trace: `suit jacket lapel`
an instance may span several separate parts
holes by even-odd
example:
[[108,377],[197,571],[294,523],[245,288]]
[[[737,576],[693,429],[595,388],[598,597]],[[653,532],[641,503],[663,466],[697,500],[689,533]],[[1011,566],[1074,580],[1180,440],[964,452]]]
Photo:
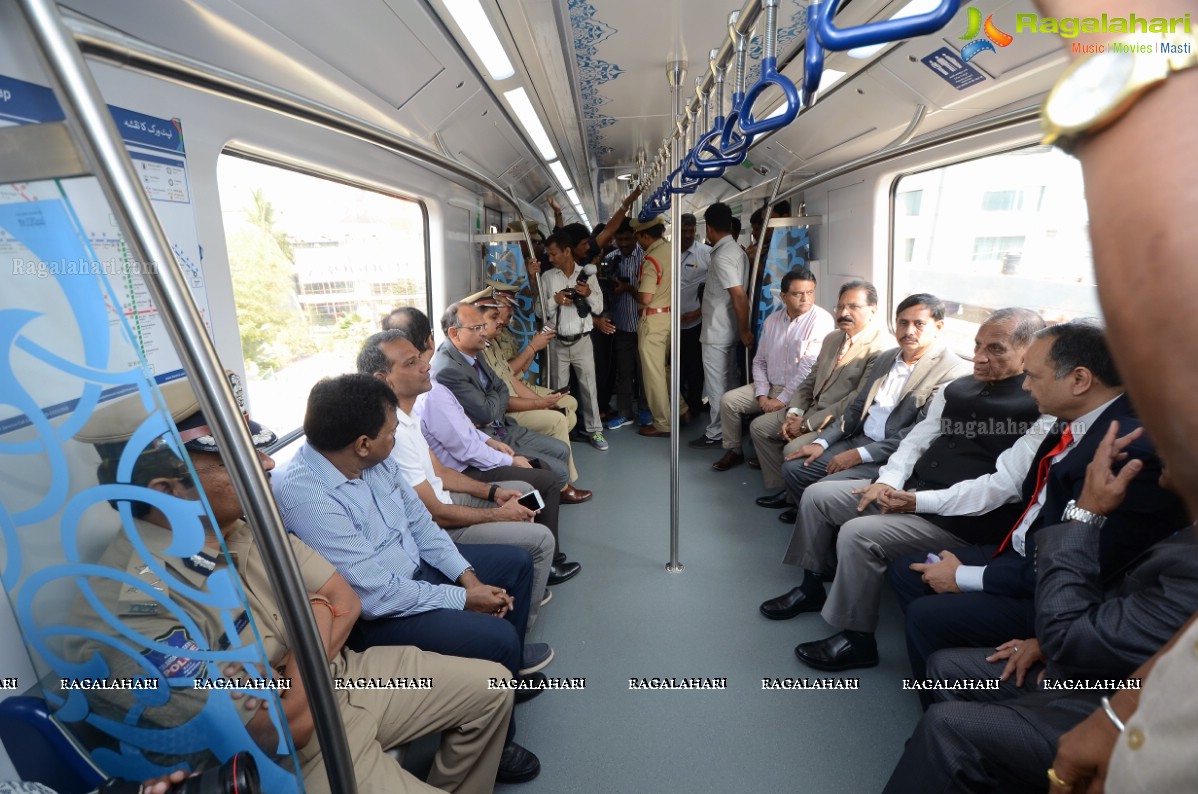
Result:
[[915,389],[923,386],[925,382],[931,379],[932,375],[938,368],[946,349],[942,342],[937,341],[932,348],[916,364],[899,396],[900,401]]
[[897,356],[901,355],[901,347],[883,354],[876,360],[874,372],[877,376],[872,378],[863,409],[862,416],[866,414],[874,401],[883,382],[893,366]]

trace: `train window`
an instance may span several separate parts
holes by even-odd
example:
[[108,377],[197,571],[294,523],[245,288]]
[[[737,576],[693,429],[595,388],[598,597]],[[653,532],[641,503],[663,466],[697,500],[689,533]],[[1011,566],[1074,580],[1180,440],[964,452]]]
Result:
[[324,375],[353,371],[361,341],[380,327],[380,318],[399,305],[427,306],[424,212],[417,202],[224,153],[218,162],[218,179],[248,392],[252,406],[269,406],[269,423],[281,432],[301,426],[309,388]]
[[893,185],[893,212],[891,309],[908,294],[927,291],[947,302],[946,336],[954,351],[970,353],[978,324],[994,309],[1018,305],[1038,311],[1050,324],[1100,314],[1088,232],[1088,217],[1080,165],[1071,156],[1047,147],[1037,146],[899,177]]

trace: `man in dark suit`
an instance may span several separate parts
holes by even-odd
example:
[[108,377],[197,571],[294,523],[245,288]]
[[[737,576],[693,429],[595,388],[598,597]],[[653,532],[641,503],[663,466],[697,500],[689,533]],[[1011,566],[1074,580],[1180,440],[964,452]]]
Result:
[[[885,794],[937,791],[1043,792],[1045,769],[1052,765],[1058,738],[1098,708],[1104,690],[1054,689],[1062,681],[1118,681],[1134,673],[1198,608],[1198,535],[1192,525],[1153,545],[1128,567],[1127,574],[1103,575],[1098,530],[1085,521],[1069,521],[1037,532],[1036,637],[1011,640],[994,648],[940,650],[928,659],[928,677],[951,684],[1002,677],[1000,690],[937,690],[932,693],[934,702],[918,726],[885,789]],[[1141,433],[1139,429],[1118,440],[1112,424],[1088,470],[1078,504],[1097,515],[1111,514],[1123,499],[1137,469],[1126,465],[1117,476],[1111,469],[1123,449]]]
[[[873,478],[921,415],[921,410],[937,388],[970,373],[970,364],[951,351],[938,336],[944,325],[944,302],[932,295],[922,293],[908,296],[897,306],[895,336],[900,346],[879,355],[869,377],[863,382],[838,425],[820,432],[819,436],[790,456],[781,469],[787,489],[795,505],[799,503],[807,486],[829,475],[837,475],[837,479]],[[792,508],[778,516],[785,523],[794,523],[798,511]]]
[[456,303],[448,306],[440,322],[447,339],[439,346],[430,363],[437,380],[452,392],[469,418],[480,430],[514,450],[516,454],[538,462],[555,474],[560,487],[568,486],[570,447],[562,442],[523,427],[507,416],[509,394],[506,384],[487,364],[481,354],[486,345],[485,320],[480,310],[471,305]]
[[[1018,443],[1023,464],[1017,467],[1020,480],[1042,435],[1030,432],[1040,413],[1033,398],[1023,389],[1024,356],[1036,333],[1046,326],[1038,314],[1027,309],[1009,308],[996,311],[977,329],[973,373],[950,383],[930,400],[926,417],[911,430],[871,485],[869,480],[821,481],[806,490],[783,563],[805,568],[800,586],[762,604],[760,610],[768,619],[789,619],[803,612],[820,611],[825,620],[840,631],[827,639],[800,644],[794,651],[801,661],[819,669],[839,670],[878,663],[875,636],[888,561],[913,550],[976,543],[979,536],[998,541],[1019,515],[1019,505],[1007,504],[983,518],[882,514],[874,503],[879,495],[906,487],[912,490],[938,489],[995,472],[1006,452]],[[825,576],[838,572],[827,597],[817,574]]]
[[[1025,510],[1002,543],[939,552],[940,561],[925,562],[928,550],[899,558],[890,565],[889,578],[906,613],[908,649],[914,676],[924,678],[926,658],[940,648],[988,646],[1034,633],[1035,533],[1043,526],[1074,519],[1090,522],[1100,533],[1100,559],[1104,573],[1115,572],[1182,521],[1179,502],[1159,487],[1160,463],[1150,442],[1139,436],[1127,447],[1128,458],[1139,461],[1125,501],[1108,516],[1098,516],[1078,506],[1086,470],[1109,427],[1116,422],[1125,433],[1141,426],[1123,390],[1101,327],[1091,322],[1076,321],[1041,330],[1025,357],[1025,384],[1042,412],[1058,417],[1058,428],[1041,443],[1019,492]],[[902,492],[878,500],[893,510],[922,512],[939,502],[944,491],[918,495]]]

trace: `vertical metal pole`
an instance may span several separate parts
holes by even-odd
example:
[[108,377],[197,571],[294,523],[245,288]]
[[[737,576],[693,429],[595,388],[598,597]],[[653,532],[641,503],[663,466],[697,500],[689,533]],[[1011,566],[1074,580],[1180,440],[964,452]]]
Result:
[[[757,311],[757,292],[760,286],[758,279],[760,263],[762,259],[768,225],[772,212],[772,207],[786,172],[782,169],[776,179],[769,199],[764,208],[762,223],[762,231],[755,250],[754,260],[751,264],[749,276],[750,331],[756,334],[756,329],[753,327]],[[745,353],[745,372],[748,379],[752,383],[752,367],[750,350],[746,348]]]
[[332,791],[356,794],[356,779],[320,636],[308,604],[308,595],[291,551],[284,526],[237,403],[165,235],[130,160],[110,114],[74,40],[66,30],[53,0],[19,0],[19,4],[67,119],[110,204],[129,247],[142,266],[145,283],[196,390],[200,405],[214,432],[264,562],[303,677]]
[[[681,376],[680,335],[681,297],[680,196],[676,195],[671,202],[671,256],[672,266],[670,327],[670,393],[671,397],[670,474],[670,558],[665,569],[670,572],[682,572],[683,566],[679,559],[679,463],[680,441],[679,408]],[[680,113],[681,85],[686,73],[686,64],[682,62],[673,62],[667,65],[667,75],[672,91],[674,117],[676,122]],[[680,164],[684,142],[678,138],[670,148],[670,164],[667,173],[672,174]]]

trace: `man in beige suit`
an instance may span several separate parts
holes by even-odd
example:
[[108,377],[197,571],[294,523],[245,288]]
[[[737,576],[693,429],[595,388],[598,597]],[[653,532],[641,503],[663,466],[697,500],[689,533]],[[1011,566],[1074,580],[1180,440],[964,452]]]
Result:
[[[873,478],[917,421],[923,417],[923,408],[936,389],[971,372],[971,363],[952,352],[938,336],[943,327],[944,303],[933,295],[921,293],[906,297],[896,308],[895,335],[900,347],[879,355],[868,377],[864,380],[838,423],[830,425],[813,440],[789,456],[781,469],[787,490],[797,506],[807,487],[827,476],[843,479]],[[780,520],[793,524],[798,510],[792,507],[780,516]]]
[[[878,300],[876,288],[870,283],[862,280],[853,280],[840,287],[838,304],[834,312],[837,329],[825,337],[814,367],[792,396],[787,410],[768,413],[753,419],[750,429],[766,489],[780,490],[784,483],[781,472],[784,459],[817,437],[818,431],[839,420],[860,384],[866,379],[878,355],[892,345],[890,336],[874,325]],[[763,507],[782,509],[793,505],[786,491],[781,490],[771,496],[761,497],[756,502]]]

